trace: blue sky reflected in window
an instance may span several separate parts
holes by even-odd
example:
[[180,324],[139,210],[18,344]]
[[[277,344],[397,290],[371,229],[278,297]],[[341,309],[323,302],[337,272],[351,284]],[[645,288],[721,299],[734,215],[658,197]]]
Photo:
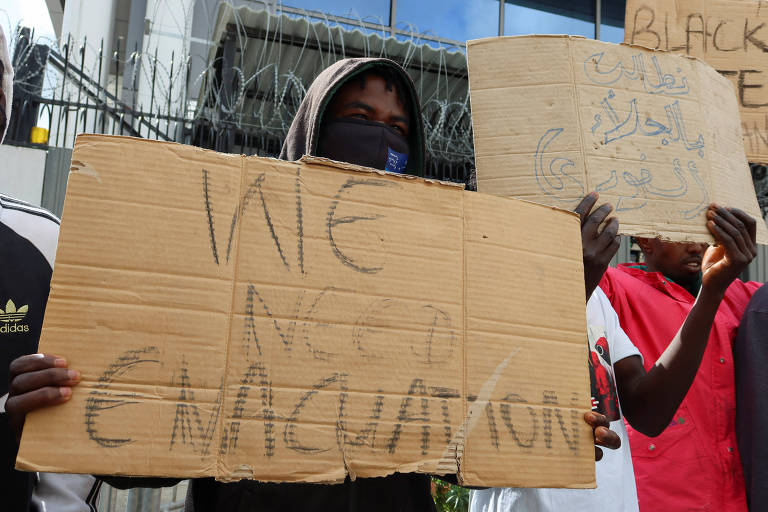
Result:
[[557,34],[580,35],[594,39],[595,31],[594,22],[588,22],[560,15],[507,3],[505,4],[504,35],[550,34]]
[[616,27],[608,25],[602,24],[601,27],[601,35],[600,39],[603,41],[615,43],[620,43],[624,41],[624,27]]
[[328,14],[362,20],[371,23],[380,23],[384,25],[389,25],[390,4],[390,0],[282,0],[281,5],[323,12]]
[[499,5],[498,0],[398,0],[397,5],[396,21],[398,30],[410,30],[452,40],[463,42],[467,40],[498,35],[498,17]]
[[[412,31],[417,40],[420,33],[460,42],[472,39],[496,36],[498,32],[498,18],[499,0],[397,0],[396,25],[399,30]],[[594,39],[594,23],[506,2],[504,35],[547,34],[561,34],[580,35]],[[390,0],[282,0],[282,4],[375,23],[389,24]],[[603,24],[601,28],[601,40],[620,44],[623,40],[624,28]],[[433,46],[444,46],[439,43],[421,40]],[[398,39],[409,40],[408,36],[398,35]],[[346,29],[362,28],[343,25]],[[374,30],[362,29],[366,33]]]

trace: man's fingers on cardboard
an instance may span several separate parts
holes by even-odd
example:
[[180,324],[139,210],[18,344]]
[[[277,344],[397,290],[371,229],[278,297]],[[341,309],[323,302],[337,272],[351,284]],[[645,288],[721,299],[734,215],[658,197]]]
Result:
[[620,246],[621,242],[621,236],[619,235],[615,235],[617,236],[614,236],[610,246],[609,247],[609,251],[611,251],[613,258],[613,256],[618,250]]
[[[748,226],[751,223],[749,217],[739,210],[731,208],[718,207],[716,211],[721,216],[743,234],[745,239],[750,237],[750,234]],[[742,215],[736,215],[734,211],[740,212]]]
[[620,236],[614,236],[612,237],[604,237],[604,239],[601,243],[602,246],[600,250],[600,258],[603,263],[606,267],[609,265],[611,260],[614,256],[618,250],[620,245]]
[[583,236],[594,238],[598,237],[598,226],[606,219],[613,209],[612,205],[606,203],[597,208],[587,219],[583,224],[582,231]]
[[[745,230],[740,230],[733,224],[717,214],[712,214],[712,220],[732,242],[732,246],[724,241],[723,246],[727,255],[735,260],[740,262],[743,260],[752,261],[753,254],[748,241],[746,240],[747,234]],[[744,225],[739,222],[742,227]]]
[[601,446],[606,447],[612,449],[618,449],[621,445],[621,441],[618,435],[607,427],[603,426],[595,428],[595,443]]
[[603,233],[611,237],[616,237],[618,233],[619,225],[619,221],[617,217],[612,217],[607,220],[606,225],[603,231]]
[[756,255],[756,230],[757,222],[752,216],[741,210],[736,208],[729,208],[728,211],[742,222],[745,226],[747,234],[748,245],[755,251],[755,257]]
[[740,220],[730,212],[728,208],[717,206],[714,210],[717,214],[721,216],[736,227],[736,228],[741,230],[744,226],[741,220]]
[[64,368],[48,368],[40,370],[22,373],[13,378],[10,384],[10,396],[19,395],[43,388],[51,386],[59,387],[64,386],[74,386],[79,382],[80,376],[77,371]]
[[584,416],[585,421],[594,429],[601,426],[608,428],[610,424],[606,416],[595,412],[591,411],[585,413]]
[[581,201],[574,211],[575,213],[579,214],[582,226],[583,226],[586,220],[587,215],[592,208],[596,202],[598,198],[598,192],[589,192]]
[[600,250],[605,251],[609,249],[617,237],[618,230],[619,226],[619,222],[617,218],[614,217],[607,220],[604,230],[600,233],[599,238],[599,246]]
[[45,407],[55,405],[65,402],[71,397],[71,388],[65,387],[47,386],[21,395],[9,397],[6,403],[6,410],[9,414],[16,415],[25,415],[30,412]]
[[734,239],[739,247],[745,254],[751,252],[748,246],[748,241],[750,236],[746,224],[727,209],[725,208],[718,208],[714,220],[720,220],[724,221],[717,223],[726,230]]
[[9,368],[10,378],[12,379],[16,376],[27,372],[36,371],[48,368],[63,368],[67,366],[67,362],[62,358],[54,355],[44,354],[29,354],[17,358],[12,361]]
[[724,218],[720,215],[716,213],[712,215],[712,219],[733,241],[738,251],[745,256],[752,253],[745,239],[748,236],[743,223],[738,220],[736,225],[728,219]]
[[727,254],[734,255],[740,252],[733,238],[714,221],[710,219],[706,224],[716,240],[718,244],[722,246]]

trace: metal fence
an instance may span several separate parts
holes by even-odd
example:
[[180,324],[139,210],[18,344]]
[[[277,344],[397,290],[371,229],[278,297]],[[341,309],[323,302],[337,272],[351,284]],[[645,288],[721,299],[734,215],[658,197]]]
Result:
[[[157,53],[126,52],[118,39],[111,55],[106,54],[104,40],[95,48],[86,40],[78,43],[67,37],[61,48],[35,42],[33,31],[23,28],[16,33],[13,58],[15,71],[13,109],[6,140],[8,144],[43,148],[72,147],[76,136],[81,133],[122,135],[182,143],[223,152],[278,157],[286,130],[275,130],[249,123],[242,115],[233,115],[223,98],[231,97],[234,89],[242,88],[238,67],[219,59],[195,78],[196,86],[191,88],[189,72],[190,58],[178,59],[173,55],[168,63],[158,61]],[[466,183],[471,171],[471,155],[462,155],[453,161],[428,155],[426,177]],[[146,75],[148,94],[143,94],[147,104],[137,102],[140,97],[138,79],[140,68]],[[287,94],[282,101],[294,102],[293,112],[301,99]]]
[[[162,84],[158,78],[159,63],[156,54],[151,60],[151,87],[148,105],[136,104],[136,93],[131,104],[121,100],[121,86],[129,85],[135,93],[139,89],[136,82],[139,54],[134,51],[125,62],[119,58],[122,52],[119,39],[113,55],[104,55],[104,41],[100,42],[95,59],[87,59],[88,40],[76,45],[69,37],[61,49],[33,42],[34,32],[22,28],[17,35],[13,59],[15,70],[13,114],[7,136],[10,144],[58,147],[72,147],[76,136],[81,133],[122,135],[185,143],[220,151],[250,154],[274,154],[279,151],[282,140],[264,135],[216,115],[203,116],[187,110],[188,100],[185,95],[180,106],[172,107],[173,87],[187,63],[171,61]],[[50,136],[35,143],[31,129],[39,125],[46,126]],[[56,76],[56,85],[43,94],[43,77],[46,72]],[[106,66],[110,68],[105,84],[103,79]],[[135,72],[126,77],[126,68]]]
[[126,490],[119,490],[103,484],[100,491],[97,508],[101,512],[176,512],[184,509],[188,481],[183,481],[177,485],[172,487],[159,489],[141,488]]

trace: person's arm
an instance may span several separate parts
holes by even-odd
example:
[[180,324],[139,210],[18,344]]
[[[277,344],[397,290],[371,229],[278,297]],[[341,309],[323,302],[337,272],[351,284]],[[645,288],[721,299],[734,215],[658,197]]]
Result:
[[746,487],[747,500],[752,510],[768,510],[768,444],[764,442],[768,434],[768,339],[768,285],[764,285],[752,298],[741,320],[733,347],[734,353],[736,400],[736,433]]
[[666,428],[689,389],[697,372],[704,353],[717,310],[729,285],[739,276],[756,255],[756,223],[754,219],[737,209],[728,209],[711,204],[707,212],[707,226],[719,245],[709,249],[703,264],[702,287],[694,305],[680,329],[651,369],[646,373],[639,357],[629,357],[615,363],[614,367],[624,416],[633,428],[648,436],[657,436]]
[[[581,226],[584,273],[585,282],[586,300],[588,301],[601,280],[620,244],[620,237],[618,233],[619,222],[616,217],[607,218],[613,210],[612,205],[606,203],[597,208],[590,214],[599,197],[598,192],[591,192],[583,198],[574,211],[580,216]],[[599,227],[605,221],[605,226],[601,232]]]

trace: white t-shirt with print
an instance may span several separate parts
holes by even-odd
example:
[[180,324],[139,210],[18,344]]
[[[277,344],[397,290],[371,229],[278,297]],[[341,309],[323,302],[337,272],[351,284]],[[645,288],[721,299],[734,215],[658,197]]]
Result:
[[496,488],[471,492],[470,512],[530,512],[603,510],[614,512],[638,512],[638,503],[629,443],[616,391],[613,363],[624,358],[641,354],[620,327],[618,317],[605,294],[597,287],[586,305],[589,345],[589,363],[592,386],[592,396],[593,410],[606,415],[611,420],[610,427],[621,438],[621,448],[613,450],[603,448],[603,458],[596,463],[597,489],[552,489]]

